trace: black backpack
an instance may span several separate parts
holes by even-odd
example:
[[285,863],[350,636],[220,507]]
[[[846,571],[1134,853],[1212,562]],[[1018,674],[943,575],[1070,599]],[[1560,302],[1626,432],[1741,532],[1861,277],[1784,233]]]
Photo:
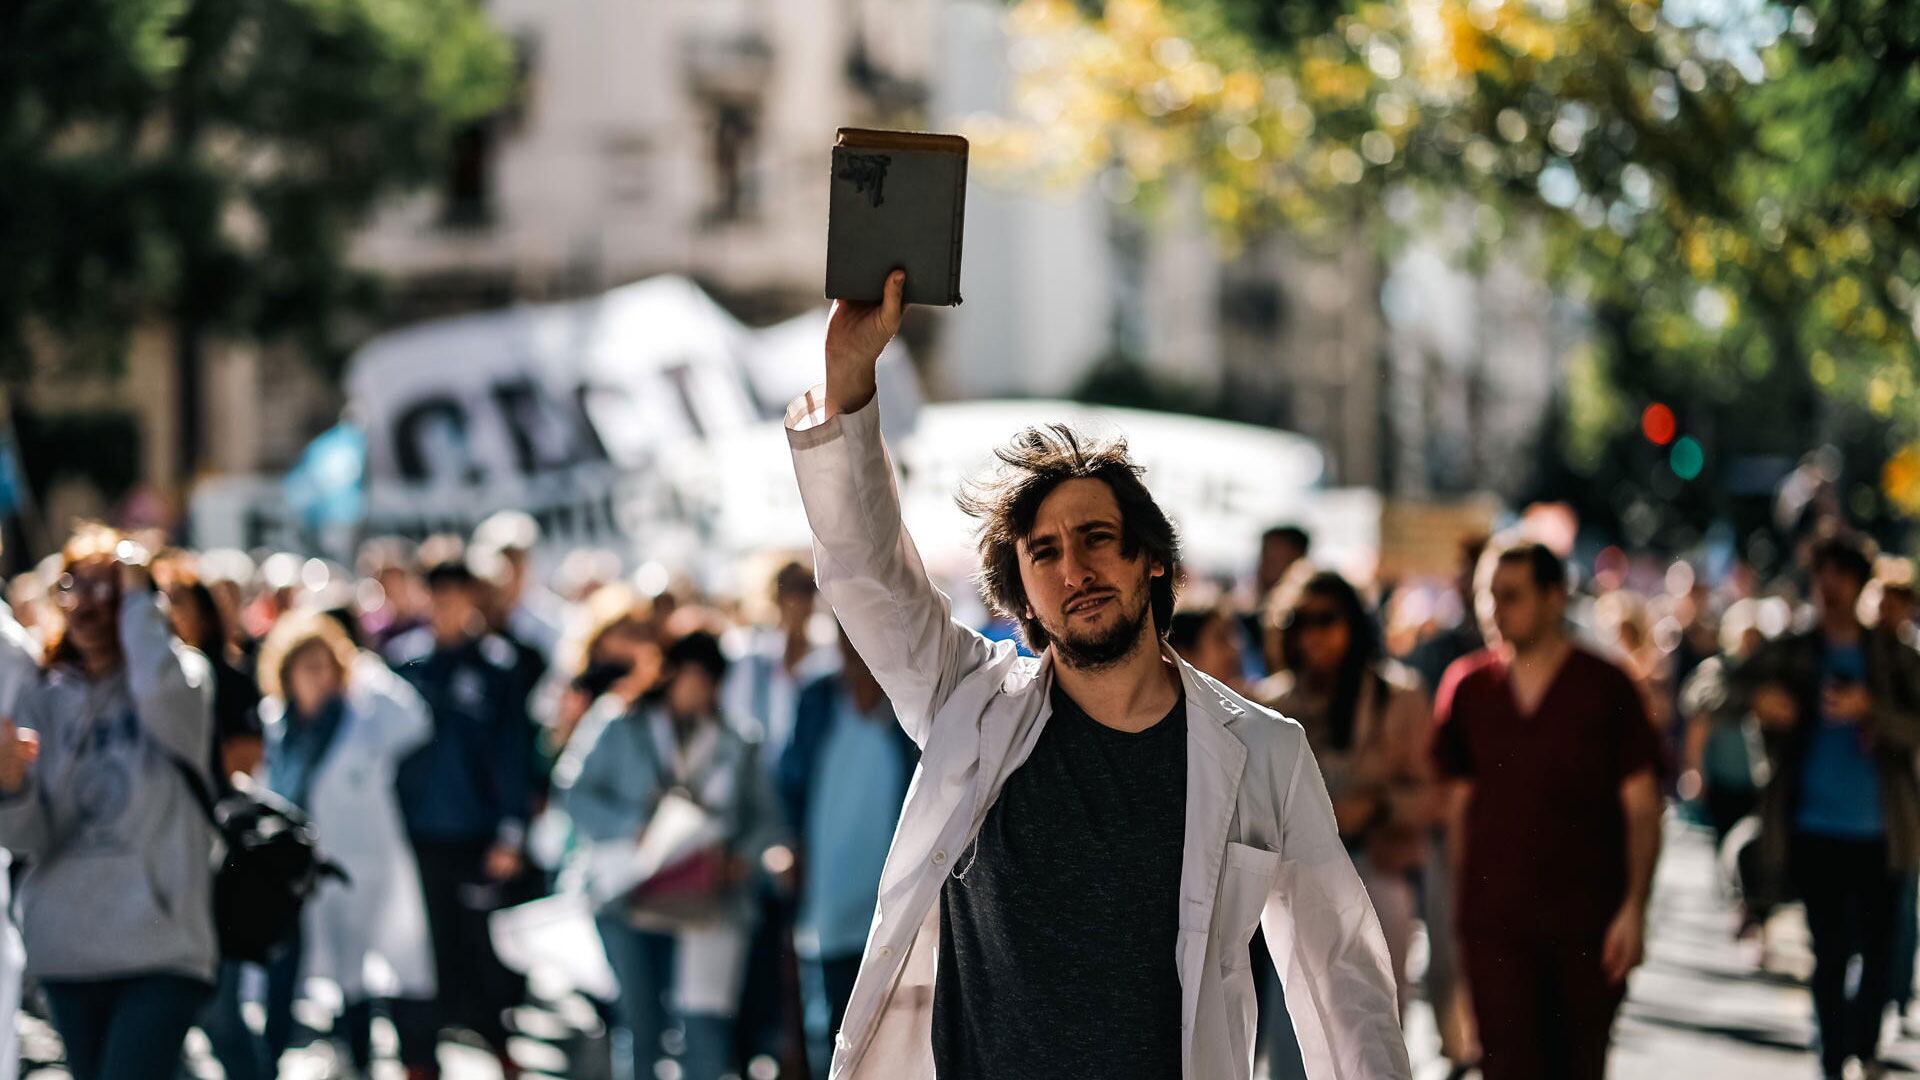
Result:
[[303,906],[327,877],[346,882],[346,873],[321,855],[308,818],[297,806],[264,789],[229,787],[216,801],[195,770],[176,758],[174,762],[195,799],[223,841],[224,853],[214,873],[214,920],[222,959],[264,963],[280,953],[297,934]]

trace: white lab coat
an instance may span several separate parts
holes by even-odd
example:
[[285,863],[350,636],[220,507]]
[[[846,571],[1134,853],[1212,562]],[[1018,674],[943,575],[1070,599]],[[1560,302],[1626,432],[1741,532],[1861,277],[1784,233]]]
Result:
[[[786,421],[797,478],[814,536],[819,585],[922,754],[887,860],[874,920],[833,1060],[831,1080],[932,1080],[931,1030],[940,889],[1011,773],[1025,761],[1050,714],[1052,655],[1021,659],[1010,642],[993,643],[951,618],[949,600],[932,585],[901,519],[891,464],[882,441],[877,406],[829,417],[819,389],[793,402]],[[1181,985],[1183,1077],[1187,1080],[1248,1080],[1252,1067],[1257,1008],[1248,945],[1256,924],[1263,926],[1293,1015],[1309,1076],[1317,1080],[1403,1080],[1411,1075],[1379,921],[1338,835],[1323,780],[1298,725],[1247,701],[1180,662],[1187,709],[1188,772],[1177,967]]]
[[[414,689],[372,654],[360,654],[348,682],[346,707],[340,728],[311,782],[308,812],[323,855],[343,868],[350,882],[325,881],[302,913],[302,978],[322,978],[338,984],[347,1003],[376,998],[432,998],[436,992],[433,956],[417,862],[406,836],[393,782],[400,761],[432,737],[432,716]],[[269,697],[261,703],[262,716],[272,738],[286,721],[284,702]]]

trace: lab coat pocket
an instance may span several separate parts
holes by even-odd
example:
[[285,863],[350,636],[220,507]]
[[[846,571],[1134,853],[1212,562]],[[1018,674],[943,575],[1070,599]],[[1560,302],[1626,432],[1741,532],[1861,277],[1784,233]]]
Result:
[[1224,968],[1231,970],[1249,967],[1251,963],[1248,946],[1274,884],[1281,861],[1278,853],[1230,841],[1226,847],[1214,921],[1222,954],[1219,958]]

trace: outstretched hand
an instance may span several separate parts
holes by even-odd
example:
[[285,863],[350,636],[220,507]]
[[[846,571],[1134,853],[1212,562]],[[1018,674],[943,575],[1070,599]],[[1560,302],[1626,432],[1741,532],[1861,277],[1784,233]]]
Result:
[[875,389],[875,367],[882,352],[900,328],[904,304],[905,271],[893,270],[885,283],[882,302],[876,304],[837,300],[833,306],[826,338],[826,380],[827,404],[834,414],[856,411],[872,400]]

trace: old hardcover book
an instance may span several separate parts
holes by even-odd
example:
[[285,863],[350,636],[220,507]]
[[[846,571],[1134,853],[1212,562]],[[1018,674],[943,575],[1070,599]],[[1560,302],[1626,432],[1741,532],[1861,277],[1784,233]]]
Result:
[[953,305],[961,303],[960,274],[968,144],[964,138],[951,135],[841,128],[833,150],[826,283],[827,298],[871,303],[880,301],[886,277],[896,266],[907,271],[905,301],[916,304]]

